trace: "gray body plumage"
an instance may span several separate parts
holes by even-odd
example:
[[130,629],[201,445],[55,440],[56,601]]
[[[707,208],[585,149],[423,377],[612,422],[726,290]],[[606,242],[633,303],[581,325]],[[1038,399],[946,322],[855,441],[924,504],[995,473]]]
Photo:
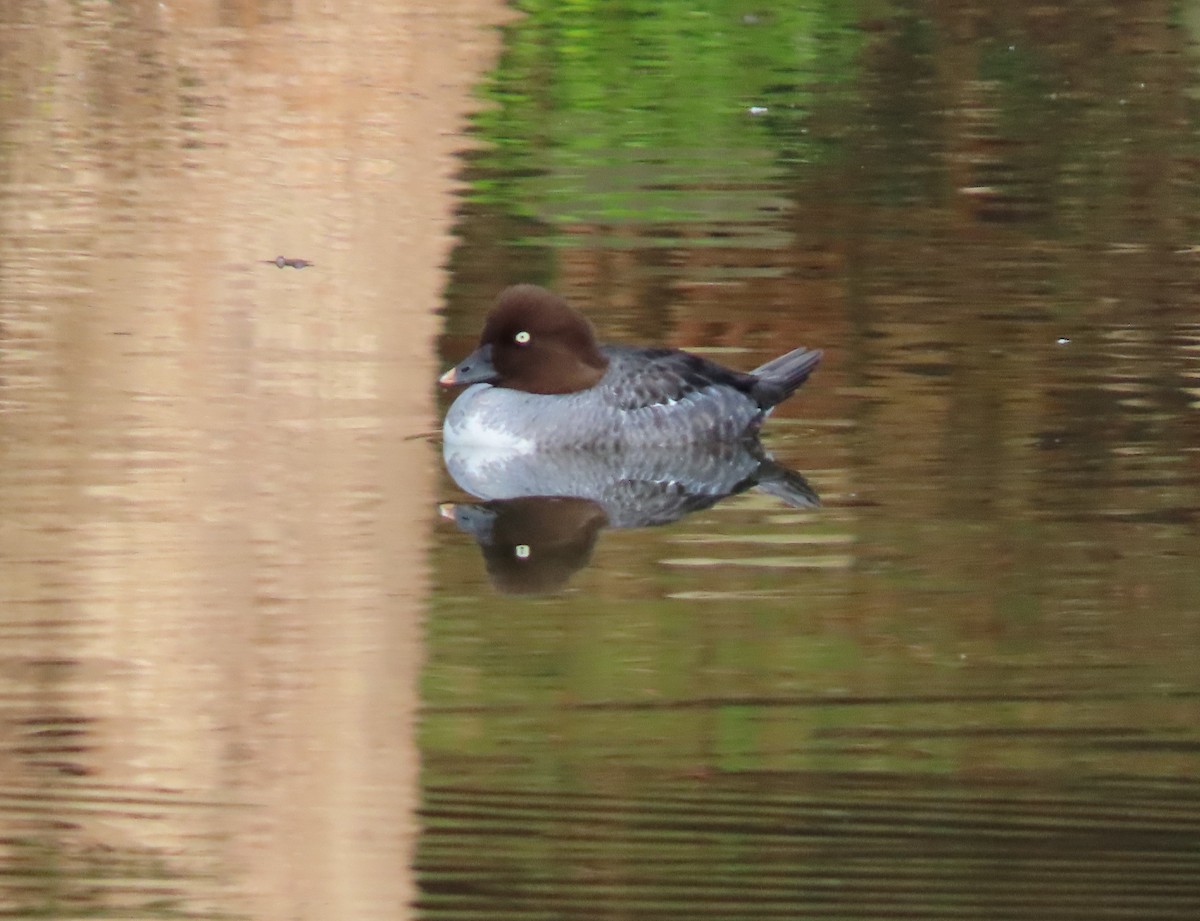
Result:
[[819,361],[821,352],[797,349],[748,373],[733,371],[701,357],[677,350],[611,346],[601,349],[610,364],[596,386],[573,393],[545,395],[483,384],[472,385],[454,402],[443,425],[446,444],[480,444],[519,450],[540,450],[546,448],[620,448],[736,441],[756,432],[771,408],[795,391]]

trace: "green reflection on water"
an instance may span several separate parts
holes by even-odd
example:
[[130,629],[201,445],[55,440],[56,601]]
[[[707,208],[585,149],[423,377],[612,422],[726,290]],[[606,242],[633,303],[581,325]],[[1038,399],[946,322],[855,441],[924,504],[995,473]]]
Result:
[[486,172],[471,183],[474,199],[554,222],[598,220],[651,221],[745,220],[769,202],[769,186],[781,158],[816,162],[830,149],[810,136],[805,127],[816,106],[833,104],[830,94],[818,95],[814,86],[851,80],[863,33],[850,27],[857,16],[853,4],[831,2],[785,5],[766,13],[751,3],[713,0],[697,3],[632,2],[587,4],[561,1],[520,3],[526,15],[512,30],[502,61],[482,93],[491,106],[476,118],[478,133],[487,141]]

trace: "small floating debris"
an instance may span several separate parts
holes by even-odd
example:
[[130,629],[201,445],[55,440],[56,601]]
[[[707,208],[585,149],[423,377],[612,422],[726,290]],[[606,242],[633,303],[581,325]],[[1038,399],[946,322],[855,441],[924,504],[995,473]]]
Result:
[[314,266],[314,262],[299,258],[288,258],[281,255],[271,260],[260,260],[264,264],[271,264],[281,269],[287,267],[301,269]]
[[1071,340],[1067,337],[1060,337],[1056,339],[1056,344],[1060,346],[1064,346],[1070,344]]
[[982,185],[977,186],[963,186],[958,189],[959,194],[969,197],[976,198],[998,197],[1000,191],[996,186]]
[[767,114],[769,111],[769,107],[755,105],[748,108],[748,113],[752,116],[761,116]]

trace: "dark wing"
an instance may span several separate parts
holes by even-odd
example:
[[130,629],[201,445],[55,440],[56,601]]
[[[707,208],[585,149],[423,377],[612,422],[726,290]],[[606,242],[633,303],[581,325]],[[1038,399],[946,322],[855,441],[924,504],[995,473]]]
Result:
[[619,409],[628,411],[682,400],[714,386],[723,385],[751,396],[758,381],[752,375],[732,370],[694,354],[671,348],[641,348],[612,346],[603,350],[611,362],[605,383],[611,387],[610,397]]

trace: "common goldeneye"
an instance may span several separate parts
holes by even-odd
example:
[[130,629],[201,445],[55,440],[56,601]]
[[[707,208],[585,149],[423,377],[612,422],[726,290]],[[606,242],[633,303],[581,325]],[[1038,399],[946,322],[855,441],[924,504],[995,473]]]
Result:
[[807,378],[822,358],[821,351],[797,348],[749,372],[740,372],[679,349],[598,345],[589,322],[556,294],[535,285],[521,284],[502,291],[485,323],[478,349],[440,378],[442,386],[471,385],[453,402],[442,431],[447,444],[475,444],[520,451],[611,446],[675,445],[739,439],[755,433],[773,407],[791,395]]

